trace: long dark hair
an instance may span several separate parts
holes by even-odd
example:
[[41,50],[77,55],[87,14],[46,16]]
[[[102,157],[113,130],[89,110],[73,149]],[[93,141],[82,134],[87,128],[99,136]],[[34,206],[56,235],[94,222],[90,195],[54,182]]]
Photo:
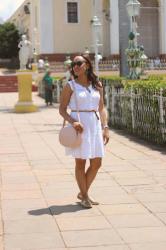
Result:
[[[93,88],[96,89],[100,88],[101,87],[101,83],[100,85],[99,80],[96,74],[94,73],[92,64],[90,60],[89,56],[83,55],[82,54],[79,56],[83,57],[86,63],[89,66],[87,70],[87,77],[89,81],[90,82],[91,82]],[[71,73],[74,77],[74,79],[77,79],[77,77],[74,73],[73,66],[71,69]]]

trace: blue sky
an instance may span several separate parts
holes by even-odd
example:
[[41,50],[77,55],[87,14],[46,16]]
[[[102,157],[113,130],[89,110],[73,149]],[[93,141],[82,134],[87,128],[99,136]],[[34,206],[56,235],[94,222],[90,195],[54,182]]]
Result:
[[4,1],[0,1],[0,19],[1,17],[4,21],[8,19],[15,11],[24,1],[25,0],[6,0]]

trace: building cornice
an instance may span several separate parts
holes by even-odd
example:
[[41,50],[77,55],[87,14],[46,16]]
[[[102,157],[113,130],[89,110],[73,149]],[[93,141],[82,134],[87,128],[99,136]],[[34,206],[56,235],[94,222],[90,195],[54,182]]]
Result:
[[13,20],[17,18],[20,14],[22,11],[24,6],[29,3],[31,4],[31,0],[25,0],[16,10],[7,20],[6,22],[13,22]]

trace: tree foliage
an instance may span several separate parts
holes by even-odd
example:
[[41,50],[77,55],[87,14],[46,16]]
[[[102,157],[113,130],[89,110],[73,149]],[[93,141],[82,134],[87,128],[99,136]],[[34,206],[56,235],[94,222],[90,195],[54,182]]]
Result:
[[13,23],[5,22],[7,23],[1,24],[0,25],[0,58],[10,58],[17,57],[18,53],[19,32],[18,31],[16,27]]

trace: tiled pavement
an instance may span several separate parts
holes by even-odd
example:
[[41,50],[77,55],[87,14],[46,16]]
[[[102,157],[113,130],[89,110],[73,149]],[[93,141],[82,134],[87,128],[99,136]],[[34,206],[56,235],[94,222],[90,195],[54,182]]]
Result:
[[67,249],[72,250],[166,250],[166,151],[160,149],[115,131],[111,131],[111,139],[109,144],[106,148],[106,154],[102,166],[91,191],[93,197],[100,201],[100,205],[87,210],[81,208],[76,198],[78,190],[74,176],[74,162],[72,158],[65,156],[63,147],[58,144],[58,133],[62,120],[58,113],[58,105],[46,108],[42,100],[34,93],[33,99],[39,107],[39,112],[24,114],[15,114],[12,109],[17,100],[17,93],[11,94],[0,94],[0,165],[1,175],[0,238],[0,250],[63,250]]

